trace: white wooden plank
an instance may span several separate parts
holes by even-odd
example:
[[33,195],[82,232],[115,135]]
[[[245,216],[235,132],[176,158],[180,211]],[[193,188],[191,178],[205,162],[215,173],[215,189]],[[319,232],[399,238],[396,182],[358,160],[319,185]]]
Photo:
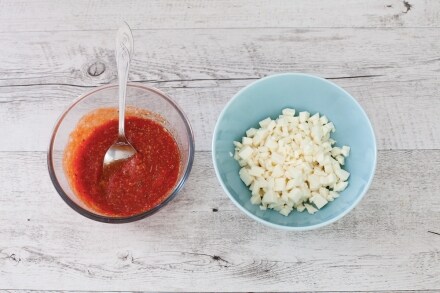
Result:
[[[291,71],[314,73],[333,78],[379,75],[404,82],[411,80],[429,80],[438,82],[440,61],[438,54],[440,47],[440,30],[436,28],[432,29],[355,29],[351,28],[333,29],[320,28],[312,29],[278,29],[269,28],[260,30],[246,29],[229,30],[225,29],[189,30],[144,30],[134,32],[135,51],[130,72],[130,79],[136,81],[183,81],[179,84],[185,87],[185,80],[254,79],[273,73]],[[82,86],[95,86],[115,80],[116,76],[114,53],[114,31],[86,32],[72,32],[30,33],[8,33],[0,34],[1,49],[0,60],[0,86],[40,84],[68,84]],[[100,70],[96,71],[97,63]]]
[[[406,29],[402,30],[376,29],[314,29],[306,30],[284,29],[243,30],[162,31],[135,31],[136,53],[130,76],[131,80],[140,81],[158,86],[174,97],[187,113],[195,130],[197,150],[208,151],[215,122],[221,110],[230,98],[241,88],[259,77],[279,72],[306,72],[330,78],[351,92],[368,112],[374,125],[380,149],[440,149],[439,115],[440,105],[438,98],[440,91],[439,59],[440,41],[438,29]],[[101,32],[91,35],[86,32],[59,32],[54,33],[0,34],[3,52],[0,56],[0,115],[3,124],[0,130],[0,137],[10,137],[10,143],[0,145],[0,150],[9,151],[46,150],[50,133],[57,117],[75,97],[95,86],[115,81],[116,77],[113,50],[113,32]],[[90,65],[100,61],[106,69],[98,76],[90,76]]]
[[236,208],[222,191],[215,177],[209,152],[198,152],[190,179],[179,196],[159,213],[147,219],[132,224],[112,225],[93,222],[77,214],[64,204],[52,187],[46,170],[44,153],[17,152],[0,152],[0,187],[2,194],[0,200],[0,288],[31,288],[35,290],[105,290],[192,291],[283,291],[301,291],[394,290],[440,290],[440,236],[430,232],[440,232],[440,213],[438,175],[440,164],[440,151],[379,151],[377,175],[366,197],[355,210],[338,222],[320,230],[301,233],[292,233],[270,229],[249,219]]
[[[128,293],[153,292],[151,291],[89,291],[82,291],[60,290],[28,290],[24,289],[14,290],[9,289],[7,290],[1,290],[0,288],[0,293],[82,293],[86,292],[91,293],[91,292],[110,293]],[[386,291],[380,290],[382,291],[355,291],[358,293],[411,293],[424,292],[422,293],[431,292],[437,292],[434,290],[407,290],[403,291],[385,290]],[[326,293],[343,293],[340,291],[326,291]],[[309,291],[312,292],[319,292],[317,291]]]
[[21,1],[9,0],[0,2],[0,31],[6,32],[13,31],[47,31],[70,30],[92,30],[115,29],[120,21],[127,20],[134,29],[204,28],[287,27],[438,27],[440,23],[440,3],[435,0],[383,0],[348,0],[344,1],[332,0],[323,1],[315,0],[261,0],[257,1],[247,0],[236,1],[230,0],[201,1],[195,0],[174,1],[170,0],[137,1],[93,1],[89,0],[67,1],[49,1],[45,0],[31,1]]

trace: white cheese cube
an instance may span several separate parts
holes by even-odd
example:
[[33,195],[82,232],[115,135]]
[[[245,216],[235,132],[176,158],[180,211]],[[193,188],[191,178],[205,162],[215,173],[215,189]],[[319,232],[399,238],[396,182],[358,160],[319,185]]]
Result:
[[282,164],[284,161],[284,156],[278,153],[274,153],[276,152],[272,153],[271,158],[272,161],[277,164]]
[[308,204],[304,204],[305,208],[306,208],[308,213],[311,214],[313,214],[318,211],[317,209],[312,206]]
[[292,210],[292,208],[288,206],[284,206],[284,207],[280,209],[279,213],[285,216],[288,216]]
[[260,204],[262,202],[261,199],[260,195],[253,195],[250,200],[252,204],[257,205],[255,204]]
[[337,155],[335,159],[340,163],[338,164],[343,165],[345,164],[345,160],[344,156],[340,155]]
[[269,117],[259,122],[259,125],[262,127],[260,128],[264,128],[269,125],[269,123],[273,120]]
[[306,111],[301,112],[299,114],[299,118],[300,122],[304,123],[304,121],[305,123],[310,116],[310,113]]
[[265,163],[265,166],[264,166],[266,170],[273,171],[274,168],[272,163],[271,159],[267,159]]
[[330,163],[328,163],[324,165],[324,171],[328,174],[334,173],[333,172],[332,164]]
[[247,137],[243,137],[242,140],[242,144],[245,145],[252,145],[253,140],[252,139],[252,138]]
[[321,186],[321,176],[315,175],[314,176],[313,174],[308,176],[308,181],[310,190],[313,191],[318,190]]
[[324,152],[320,151],[315,155],[315,159],[317,163],[318,162],[321,166],[322,165],[324,164],[324,160],[325,156],[324,157]]
[[234,146],[238,147],[236,148],[241,148],[242,146],[242,144],[240,142],[236,141],[233,142]]
[[341,192],[341,191],[345,190],[348,184],[348,182],[344,181],[345,182],[341,182],[337,183],[333,189],[333,191],[337,192]]
[[325,198],[327,198],[329,194],[329,190],[327,188],[321,187],[319,190],[319,194]]
[[241,179],[245,184],[247,186],[248,186],[253,182],[254,178],[251,176],[246,168],[241,168],[239,172],[239,175]]
[[289,174],[291,179],[292,178],[298,178],[298,177],[302,178],[303,176],[303,174],[299,168],[294,167],[290,167],[287,171]]
[[258,129],[254,137],[253,138],[253,144],[254,146],[258,146],[263,143],[268,133],[267,130],[263,129]]
[[243,159],[244,160],[246,160],[250,158],[253,152],[253,151],[252,147],[251,147],[247,145],[245,146],[241,149],[239,153],[239,157]]
[[348,157],[349,155],[350,149],[351,148],[347,146],[343,146],[341,152],[341,153],[344,157]]
[[346,181],[350,175],[350,173],[345,170],[341,169],[337,170],[335,170],[335,174],[339,177],[341,181]]
[[266,188],[268,184],[268,182],[263,178],[258,178],[257,181],[258,185],[262,188]]
[[341,148],[337,147],[333,147],[331,151],[331,155],[334,157],[335,157],[341,154]]
[[288,180],[286,186],[286,190],[290,191],[293,187],[297,186],[296,184],[295,186],[295,181],[291,179],[292,180]]
[[246,136],[250,138],[253,138],[257,131],[257,129],[253,128],[251,128],[246,131]]
[[266,141],[265,143],[265,147],[266,147],[272,151],[274,151],[278,148],[278,144],[273,137],[269,137]]
[[316,125],[312,127],[311,134],[315,143],[320,143],[324,134],[321,126]]
[[275,166],[272,171],[272,177],[276,178],[281,177],[284,175],[284,171],[282,167],[283,166],[279,164]]
[[274,190],[277,191],[283,191],[286,187],[286,179],[282,178],[277,178],[275,179],[275,183]]
[[303,198],[303,193],[301,189],[297,188],[293,188],[288,194],[288,198],[295,204],[293,205],[298,205],[302,202]]
[[324,125],[328,123],[328,119],[325,115],[320,117],[320,121],[321,125]]
[[255,181],[254,179],[254,181],[250,187],[251,191],[252,196],[253,195],[258,195],[259,197],[260,193],[260,187],[258,183],[258,181]]
[[282,114],[288,116],[294,116],[295,114],[295,109],[287,108],[286,108],[282,110]]
[[270,190],[268,190],[268,192],[267,190],[263,196],[262,201],[263,204],[272,204],[277,202],[277,196],[274,191]]
[[333,197],[331,198],[335,198],[339,197],[339,193],[335,191],[330,191],[329,194],[329,196]]
[[258,177],[259,177],[263,174],[265,170],[262,168],[257,166],[253,166],[249,169],[248,173],[253,176]]
[[298,212],[303,212],[305,210],[305,206],[301,204],[296,207],[296,208]]
[[267,125],[266,129],[269,131],[272,131],[276,126],[276,122],[273,120]]
[[315,195],[309,200],[319,209],[320,209],[328,203],[328,202],[325,198],[320,195]]
[[335,128],[333,123],[331,122],[330,122],[325,125],[328,125],[330,127],[331,131],[331,132],[335,132]]
[[320,119],[319,114],[320,113],[316,113],[308,119],[308,121],[315,125],[318,125],[319,121],[320,123],[319,117]]

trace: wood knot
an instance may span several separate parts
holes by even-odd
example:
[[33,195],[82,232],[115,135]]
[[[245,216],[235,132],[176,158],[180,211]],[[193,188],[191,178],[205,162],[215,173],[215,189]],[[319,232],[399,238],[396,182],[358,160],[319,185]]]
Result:
[[91,76],[95,77],[100,75],[105,71],[106,67],[104,63],[100,61],[97,61],[95,62],[89,66],[88,70],[88,74]]

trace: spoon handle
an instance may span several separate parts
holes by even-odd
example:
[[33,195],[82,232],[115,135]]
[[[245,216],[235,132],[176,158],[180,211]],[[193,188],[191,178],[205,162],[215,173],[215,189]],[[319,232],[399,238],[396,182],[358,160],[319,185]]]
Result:
[[125,102],[129,68],[130,64],[130,60],[133,52],[133,38],[131,30],[127,23],[124,22],[122,26],[118,30],[116,38],[116,58],[118,74],[119,88],[119,122],[118,135],[119,139],[125,139]]

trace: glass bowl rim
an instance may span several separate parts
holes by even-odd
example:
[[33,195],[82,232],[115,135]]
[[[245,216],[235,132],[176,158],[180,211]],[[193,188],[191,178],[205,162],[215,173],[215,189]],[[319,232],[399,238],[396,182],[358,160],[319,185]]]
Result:
[[55,172],[54,163],[52,158],[54,142],[59,128],[67,114],[80,102],[90,96],[97,92],[111,88],[117,88],[119,84],[110,84],[92,88],[94,89],[78,96],[58,118],[53,129],[47,153],[47,165],[51,181],[58,193],[65,203],[78,213],[85,217],[99,222],[110,223],[127,223],[139,220],[148,217],[155,213],[171,201],[176,196],[183,186],[189,175],[193,165],[195,150],[194,133],[187,117],[181,108],[165,93],[153,87],[147,86],[137,83],[129,82],[126,86],[137,88],[145,91],[149,91],[159,95],[175,109],[181,118],[185,125],[187,135],[189,144],[188,151],[188,162],[184,167],[184,171],[183,175],[176,185],[171,194],[162,202],[150,210],[134,215],[126,217],[115,217],[100,215],[87,210],[75,203],[65,192],[59,183]]

